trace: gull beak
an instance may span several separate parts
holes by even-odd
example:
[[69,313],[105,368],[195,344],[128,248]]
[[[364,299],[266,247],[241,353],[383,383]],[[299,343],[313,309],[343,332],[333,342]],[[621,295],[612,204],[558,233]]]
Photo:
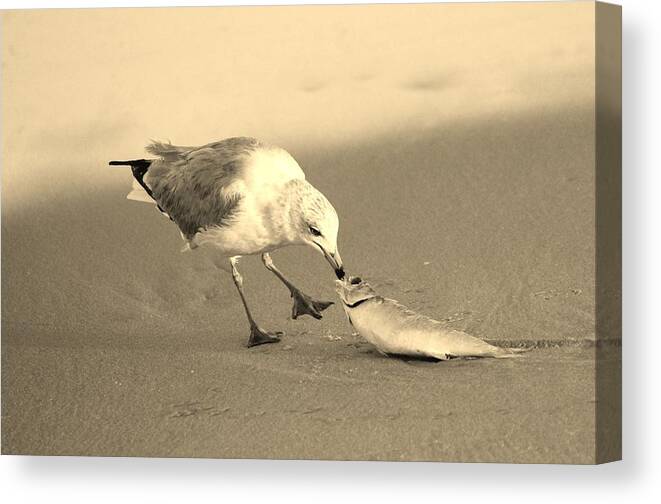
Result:
[[317,242],[313,242],[323,254],[325,258],[333,268],[338,279],[343,280],[345,276],[342,260],[338,251],[331,253],[327,252],[323,246]]
[[326,259],[333,268],[338,279],[341,280],[345,278],[345,274],[341,257],[337,251],[333,254],[329,254],[324,250],[324,255]]

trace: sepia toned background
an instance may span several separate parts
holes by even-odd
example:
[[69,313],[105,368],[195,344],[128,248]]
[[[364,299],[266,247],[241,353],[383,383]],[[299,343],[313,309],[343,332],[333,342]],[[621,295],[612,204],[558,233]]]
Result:
[[[16,11],[3,13],[2,335],[3,351],[3,453],[496,461],[588,463],[594,461],[594,219],[595,9],[592,1],[555,4],[441,5]],[[288,331],[281,344],[246,350],[247,325],[230,277],[214,268],[209,252],[182,254],[178,231],[152,207],[124,200],[131,183],[129,171],[106,166],[109,159],[144,157],[143,146],[151,137],[191,146],[238,134],[255,136],[288,149],[340,213],[339,245],[348,271],[368,278],[381,293],[477,336],[497,342],[536,348],[524,359],[505,363],[485,360],[436,364],[385,359],[354,335],[337,306],[320,321],[288,321],[289,293],[251,257],[241,263],[249,298],[263,327]],[[283,269],[308,292],[334,299],[332,272],[312,250],[294,248],[274,254]]]

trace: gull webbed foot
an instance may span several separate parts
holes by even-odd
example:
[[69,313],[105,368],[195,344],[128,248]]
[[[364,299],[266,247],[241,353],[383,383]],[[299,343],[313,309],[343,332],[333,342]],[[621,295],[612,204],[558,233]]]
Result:
[[281,331],[273,332],[268,332],[261,330],[257,325],[252,325],[249,340],[246,347],[251,347],[269,343],[277,343],[281,340],[279,339],[285,334]]
[[292,290],[291,295],[294,301],[292,309],[292,319],[296,319],[302,315],[309,315],[317,319],[321,319],[322,317],[321,312],[335,303],[328,301],[318,301],[313,299],[309,296],[297,290]]

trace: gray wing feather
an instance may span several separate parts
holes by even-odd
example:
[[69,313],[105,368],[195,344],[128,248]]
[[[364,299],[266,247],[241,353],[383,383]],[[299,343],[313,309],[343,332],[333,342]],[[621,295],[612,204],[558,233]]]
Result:
[[147,180],[156,201],[169,215],[188,239],[192,238],[198,231],[214,226],[223,226],[237,211],[242,195],[228,193],[224,190],[240,174],[243,164],[250,155],[262,145],[255,139],[240,137],[228,139],[198,147],[184,147],[158,142],[154,142],[147,146],[147,151],[162,158],[150,167],[147,176]]

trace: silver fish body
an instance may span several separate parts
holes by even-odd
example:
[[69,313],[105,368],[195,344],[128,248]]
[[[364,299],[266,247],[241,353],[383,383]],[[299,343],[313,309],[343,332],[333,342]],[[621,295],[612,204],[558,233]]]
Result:
[[350,323],[363,338],[372,344],[382,353],[423,357],[430,357],[442,360],[461,357],[486,357],[503,358],[516,356],[520,350],[513,350],[496,347],[464,332],[449,328],[440,322],[429,317],[416,313],[394,300],[378,296],[367,283],[355,277],[344,281],[337,281],[337,290]]

